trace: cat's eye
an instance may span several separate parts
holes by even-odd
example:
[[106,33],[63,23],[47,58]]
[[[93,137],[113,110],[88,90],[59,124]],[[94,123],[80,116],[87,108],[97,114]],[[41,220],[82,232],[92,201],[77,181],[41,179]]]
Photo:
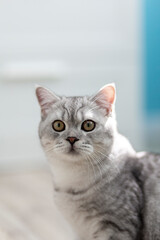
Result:
[[81,128],[83,130],[87,132],[94,130],[96,123],[92,120],[87,120],[83,122]]
[[55,131],[60,132],[65,130],[65,123],[63,121],[59,120],[55,120],[52,124],[52,127]]

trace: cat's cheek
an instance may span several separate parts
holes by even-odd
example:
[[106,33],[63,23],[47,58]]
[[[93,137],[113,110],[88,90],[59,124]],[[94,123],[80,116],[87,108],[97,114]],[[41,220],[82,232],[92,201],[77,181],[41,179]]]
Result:
[[43,136],[40,140],[41,144],[44,148],[44,149],[50,147],[52,144],[52,140],[51,142],[49,138],[48,140],[48,138]]

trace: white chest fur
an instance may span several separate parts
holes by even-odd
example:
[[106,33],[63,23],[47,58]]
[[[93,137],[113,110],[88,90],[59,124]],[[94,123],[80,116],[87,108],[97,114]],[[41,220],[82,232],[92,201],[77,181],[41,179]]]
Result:
[[86,190],[90,184],[92,184],[93,179],[92,178],[94,175],[84,169],[78,166],[73,169],[69,169],[65,166],[64,172],[63,170],[62,172],[62,168],[57,167],[53,169],[53,173],[55,186],[55,193],[54,191],[55,202],[58,208],[62,214],[69,223],[73,229],[82,240],[88,240],[93,239],[93,233],[98,227],[98,220],[96,219],[90,219],[86,217],[88,217],[88,213],[82,209],[81,205],[85,204],[86,198],[88,201],[90,197],[91,199],[92,192],[91,194],[90,189],[83,194],[72,194],[72,192],[68,192],[74,190],[82,192],[83,192],[85,188]]
[[98,219],[91,219],[87,218],[88,216],[87,212],[81,210],[81,204],[83,204],[83,200],[79,200],[77,196],[73,196],[69,194],[60,192],[56,192],[55,195],[55,202],[58,208],[62,214],[69,223],[73,229],[80,239],[85,240],[93,240],[93,235],[97,228],[98,231]]

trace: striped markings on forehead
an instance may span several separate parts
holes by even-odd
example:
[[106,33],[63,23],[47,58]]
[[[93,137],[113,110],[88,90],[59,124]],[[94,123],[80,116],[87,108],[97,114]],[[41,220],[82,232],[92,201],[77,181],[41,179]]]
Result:
[[69,119],[71,121],[81,121],[87,118],[91,118],[92,114],[88,105],[90,105],[85,102],[83,98],[73,97],[72,98],[68,98],[66,102],[63,107],[64,111],[64,113],[63,117],[67,120]]

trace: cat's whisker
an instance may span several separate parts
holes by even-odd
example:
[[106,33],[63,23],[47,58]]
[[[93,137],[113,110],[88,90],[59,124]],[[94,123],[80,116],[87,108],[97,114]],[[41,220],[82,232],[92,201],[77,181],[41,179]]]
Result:
[[[105,152],[106,150],[107,149],[99,145],[96,147],[103,149]],[[114,155],[111,153],[110,152],[109,156],[107,154],[108,158],[110,156],[112,157],[116,157],[116,155]]]
[[64,146],[64,144],[56,144],[54,147],[54,149],[60,148]]
[[[112,178],[112,173],[111,175],[110,170],[106,176],[107,180],[107,182],[110,182]],[[104,161],[103,162],[101,158],[98,158],[101,160],[100,163],[103,169],[106,168],[107,165],[106,165]],[[99,154],[95,153],[96,157],[96,160],[99,156]],[[110,167],[111,169],[111,166]],[[115,169],[115,168],[114,167],[114,169]]]
[[[114,155],[110,153],[111,154],[107,155],[106,154],[99,151],[98,150],[99,153],[107,157],[107,160],[108,158],[111,162],[112,161],[111,157]],[[106,151],[106,148],[104,148],[100,146],[97,147],[99,147],[105,151]],[[97,150],[96,149],[96,151],[97,151]]]
[[[99,148],[105,152],[106,152],[106,148],[104,148],[98,144],[99,145],[95,145],[95,148],[98,149],[99,149]],[[97,151],[97,150],[96,149],[96,151]]]
[[100,153],[101,154],[109,160],[117,171],[118,174],[119,172],[119,170],[116,164],[113,159],[112,159],[107,155],[101,152],[96,150],[96,152]]
[[[100,167],[102,167],[101,163],[98,158],[96,158],[93,154],[92,157],[95,161],[97,161],[98,164],[94,165],[97,166],[98,169],[100,173],[101,179],[103,179],[103,177],[102,172]],[[100,165],[100,166],[99,167],[99,165]]]
[[50,152],[50,151],[55,149],[53,148],[55,147],[51,146],[46,148],[46,152]]
[[91,179],[90,170],[90,163],[86,155],[84,155],[84,157],[87,163],[87,167],[88,179],[89,185],[91,183]]
[[89,156],[87,154],[87,157],[91,166],[93,170],[94,177],[95,179],[94,180],[96,181],[96,173],[92,162]]

